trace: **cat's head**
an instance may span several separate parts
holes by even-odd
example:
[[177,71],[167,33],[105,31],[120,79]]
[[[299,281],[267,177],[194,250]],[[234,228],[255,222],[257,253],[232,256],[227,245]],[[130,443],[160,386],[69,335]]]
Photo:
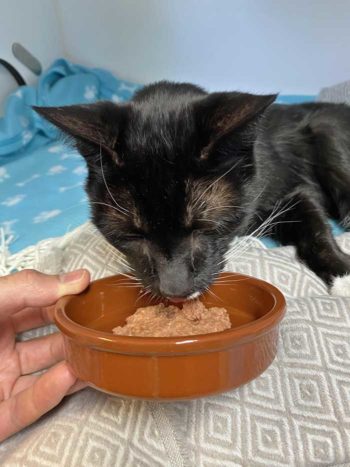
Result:
[[86,189],[90,199],[93,222],[109,242],[124,253],[135,273],[150,290],[159,295],[170,297],[195,297],[209,285],[223,266],[224,257],[230,242],[237,233],[241,234],[252,207],[251,203],[256,193],[252,193],[250,182],[254,176],[253,146],[257,120],[276,97],[236,93],[207,93],[193,85],[162,82],[147,87],[137,93],[133,100],[124,104],[101,103],[54,108],[36,108],[37,112],[72,138],[77,149],[86,160],[89,172],[86,184]]

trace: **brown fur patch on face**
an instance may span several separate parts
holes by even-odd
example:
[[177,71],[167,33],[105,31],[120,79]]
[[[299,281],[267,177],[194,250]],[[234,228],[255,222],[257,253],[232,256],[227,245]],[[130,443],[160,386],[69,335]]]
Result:
[[147,227],[143,219],[139,210],[135,204],[134,200],[129,191],[124,189],[125,190],[115,190],[111,191],[111,194],[106,190],[103,202],[94,203],[92,200],[92,205],[94,209],[103,209],[106,217],[111,225],[115,228],[117,225],[119,229],[125,232],[136,230],[145,232],[147,231]]
[[141,217],[139,210],[134,206],[134,209],[132,209],[132,217],[134,225],[136,228],[142,231],[146,231],[146,228]]
[[188,180],[186,184],[186,208],[184,220],[184,225],[189,228],[195,223],[200,222],[214,228],[218,226],[222,217],[230,210],[232,211],[235,197],[233,188],[228,182],[222,179],[215,181],[204,179],[206,180]]

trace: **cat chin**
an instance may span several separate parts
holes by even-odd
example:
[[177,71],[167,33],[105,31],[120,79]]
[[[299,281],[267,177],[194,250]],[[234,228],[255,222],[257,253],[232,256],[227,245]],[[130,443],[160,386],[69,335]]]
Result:
[[195,292],[186,298],[189,300],[191,300],[197,298],[200,294],[200,292],[199,291]]
[[347,275],[339,277],[335,277],[332,284],[330,288],[330,294],[334,296],[337,296],[350,297],[350,274]]

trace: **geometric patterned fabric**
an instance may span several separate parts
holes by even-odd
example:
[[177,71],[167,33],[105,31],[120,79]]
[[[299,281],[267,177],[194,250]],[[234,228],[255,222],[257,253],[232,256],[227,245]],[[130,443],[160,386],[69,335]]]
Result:
[[[0,466],[15,466],[102,466],[149,467],[212,466],[223,467],[246,466],[290,467],[350,465],[350,298],[330,296],[324,283],[297,260],[293,247],[267,249],[255,240],[244,251],[241,257],[237,257],[229,262],[227,269],[252,275],[274,283],[285,295],[288,302],[287,313],[282,323],[278,354],[272,365],[257,379],[238,389],[218,396],[177,403],[159,403],[122,399],[109,396],[88,388],[65,399],[60,406],[29,428],[0,445]],[[118,272],[118,255],[89,223],[71,233],[68,240],[54,240],[48,249],[39,245],[32,266],[45,272],[54,273],[79,267],[88,267],[95,279]],[[336,238],[343,250],[350,253],[350,233]],[[23,338],[30,338],[50,332],[52,327],[29,333]]]

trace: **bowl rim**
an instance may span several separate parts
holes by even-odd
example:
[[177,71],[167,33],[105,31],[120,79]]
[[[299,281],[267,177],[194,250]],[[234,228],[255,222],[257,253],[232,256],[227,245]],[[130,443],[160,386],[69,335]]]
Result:
[[[173,337],[145,337],[114,335],[114,334],[85,327],[69,318],[65,312],[65,308],[73,298],[80,295],[70,295],[60,298],[55,306],[54,322],[63,334],[83,346],[87,345],[99,350],[104,350],[126,354],[172,355],[196,353],[203,353],[220,350],[256,339],[267,333],[281,321],[285,313],[286,305],[285,297],[277,287],[263,280],[251,276],[238,273],[224,272],[223,274],[234,275],[236,279],[242,278],[255,286],[268,292],[273,297],[274,302],[270,310],[260,318],[244,325],[208,334]],[[101,282],[122,276],[119,274],[92,281],[91,284]]]

